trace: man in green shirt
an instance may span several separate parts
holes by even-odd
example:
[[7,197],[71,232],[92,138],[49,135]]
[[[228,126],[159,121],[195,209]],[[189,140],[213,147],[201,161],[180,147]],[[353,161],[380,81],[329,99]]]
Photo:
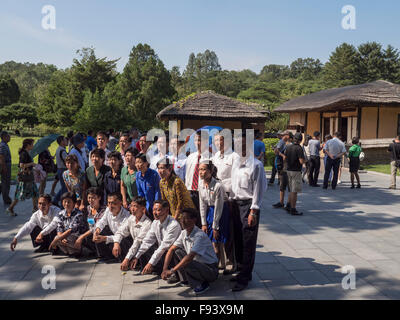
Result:
[[354,181],[354,177],[356,177],[357,181],[357,188],[361,188],[360,182],[360,178],[358,172],[360,165],[360,158],[359,158],[362,151],[362,150],[359,144],[359,138],[355,136],[352,140],[352,146],[349,150],[349,160],[350,164],[349,166],[349,170],[351,174],[351,188],[353,189],[355,188]]

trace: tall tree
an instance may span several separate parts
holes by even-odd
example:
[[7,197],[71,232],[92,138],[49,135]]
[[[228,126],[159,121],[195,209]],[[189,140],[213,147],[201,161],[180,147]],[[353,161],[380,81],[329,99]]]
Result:
[[388,45],[386,49],[384,51],[384,57],[385,65],[383,79],[387,80],[394,83],[400,83],[400,68],[399,51],[390,45]]
[[7,74],[3,74],[5,75],[0,75],[0,108],[4,106],[12,104],[19,101],[20,96],[20,91],[18,85],[14,79],[9,75]]
[[360,83],[364,83],[373,81],[378,80],[384,78],[385,74],[385,59],[384,54],[382,51],[382,46],[375,42],[366,42],[368,43],[362,44],[358,47],[359,55],[359,67]]

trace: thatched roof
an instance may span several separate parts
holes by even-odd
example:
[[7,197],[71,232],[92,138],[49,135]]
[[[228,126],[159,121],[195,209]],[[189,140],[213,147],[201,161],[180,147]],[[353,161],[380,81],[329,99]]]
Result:
[[267,121],[267,118],[263,113],[259,111],[263,107],[259,106],[255,107],[255,104],[248,104],[210,91],[206,91],[188,97],[168,106],[158,113],[157,118],[162,120],[175,119],[198,119],[221,120],[231,121],[254,122],[258,123]]
[[279,112],[299,112],[318,111],[343,110],[356,107],[371,106],[378,106],[387,105],[400,107],[400,86],[387,81],[379,80],[377,81],[360,85],[355,85],[325,90],[299,97],[293,99],[277,107],[274,111]]

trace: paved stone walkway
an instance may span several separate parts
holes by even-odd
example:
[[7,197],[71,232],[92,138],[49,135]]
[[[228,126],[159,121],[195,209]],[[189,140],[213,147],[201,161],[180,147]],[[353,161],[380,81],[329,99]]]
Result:
[[[278,185],[271,186],[265,195],[258,239],[256,263],[251,284],[247,290],[232,294],[229,278],[222,275],[203,296],[195,297],[190,289],[168,284],[155,276],[141,276],[132,271],[124,275],[119,270],[119,264],[101,264],[93,260],[79,260],[59,256],[53,257],[48,254],[34,254],[29,237],[18,244],[16,253],[9,250],[9,243],[19,227],[29,218],[32,206],[30,201],[18,204],[15,211],[21,214],[13,218],[4,215],[4,207],[0,203],[0,299],[188,299],[394,299],[400,299],[400,190],[387,190],[389,176],[371,174],[361,174],[363,188],[351,190],[348,183],[344,182],[335,190],[304,187],[304,193],[300,195],[298,208],[304,212],[304,216],[296,217],[289,215],[283,209],[273,209],[272,204],[278,200]],[[57,277],[56,290],[43,290],[41,283],[43,278],[42,269],[46,264],[55,267]],[[344,290],[341,283],[344,276],[340,270],[345,264],[356,267],[356,290]],[[343,173],[342,181],[349,180],[348,173]]]

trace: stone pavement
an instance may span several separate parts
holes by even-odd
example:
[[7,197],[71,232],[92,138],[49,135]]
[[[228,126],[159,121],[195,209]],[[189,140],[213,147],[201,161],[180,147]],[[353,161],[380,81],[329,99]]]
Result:
[[[205,299],[209,300],[226,299],[400,299],[400,190],[388,190],[389,176],[369,173],[361,175],[363,188],[351,190],[348,182],[341,183],[336,190],[304,187],[304,193],[300,194],[298,208],[304,212],[304,216],[291,216],[281,209],[273,209],[272,204],[278,200],[278,188],[276,184],[268,189],[264,199],[258,239],[256,263],[252,281],[247,290],[232,294],[229,276],[221,276],[203,296],[195,297],[188,288],[168,284],[156,276],[141,276],[132,271],[124,275],[119,270],[119,264],[101,264],[93,260],[81,260],[60,256],[53,257],[48,254],[34,254],[29,237],[19,243],[16,252],[10,252],[9,243],[19,227],[29,218],[32,206],[31,201],[20,202],[15,209],[20,214],[17,218],[4,215],[4,207],[0,203],[0,299]],[[341,267],[352,264],[356,270],[356,290],[343,290]],[[55,266],[57,279],[55,290],[44,290],[41,285],[43,277],[42,268],[46,265]],[[349,181],[348,173],[343,173],[342,181]]]

